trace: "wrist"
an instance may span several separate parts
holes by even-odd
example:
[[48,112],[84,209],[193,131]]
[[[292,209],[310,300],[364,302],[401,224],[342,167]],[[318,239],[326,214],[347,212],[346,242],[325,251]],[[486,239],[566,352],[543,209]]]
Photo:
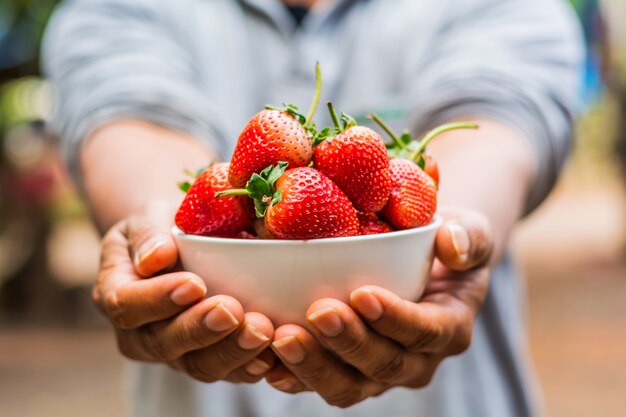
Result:
[[529,192],[537,171],[537,158],[529,140],[513,128],[499,122],[479,120],[480,129],[476,131],[452,131],[433,143],[429,149],[439,164],[441,173],[440,204],[473,209],[484,214],[492,225],[495,243],[495,259],[502,252],[513,226],[523,213]]
[[214,154],[198,141],[186,135],[140,121],[117,121],[94,131],[85,142],[80,155],[80,162],[86,198],[94,219],[100,229],[105,230],[121,219],[144,212],[153,204],[176,207],[180,204],[184,196],[177,187],[177,183],[185,177],[184,170],[208,165],[215,158]]

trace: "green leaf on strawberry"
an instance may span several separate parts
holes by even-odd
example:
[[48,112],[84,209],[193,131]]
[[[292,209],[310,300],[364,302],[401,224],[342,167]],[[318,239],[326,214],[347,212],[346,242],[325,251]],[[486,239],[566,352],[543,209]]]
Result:
[[282,107],[270,105],[266,105],[264,109],[270,110],[274,110],[290,114],[300,123],[304,126],[306,124],[307,120],[306,116],[300,112],[298,107],[292,104],[288,104],[282,103]]
[[253,174],[244,189],[236,189],[220,192],[215,194],[216,198],[232,195],[244,195],[248,196],[254,200],[255,211],[257,218],[263,218],[267,211],[268,207],[272,206],[281,201],[282,195],[280,191],[276,189],[275,184],[285,171],[289,163],[280,161],[276,166],[268,166],[258,174]]
[[342,133],[350,127],[358,126],[356,120],[351,116],[343,112],[338,116],[331,102],[326,103],[334,125],[333,127],[326,127],[313,135],[313,147],[315,147],[324,141],[329,140]]
[[179,183],[178,182],[178,186],[181,191],[185,193],[187,193],[191,187],[191,183],[188,181],[184,181]]

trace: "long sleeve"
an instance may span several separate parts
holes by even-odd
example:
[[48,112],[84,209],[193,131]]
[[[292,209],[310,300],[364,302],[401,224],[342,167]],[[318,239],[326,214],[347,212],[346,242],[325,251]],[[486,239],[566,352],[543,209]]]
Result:
[[169,5],[161,1],[132,0],[84,0],[65,2],[55,13],[47,30],[43,46],[44,70],[52,84],[55,107],[52,124],[55,133],[60,137],[63,151],[74,176],[79,179],[77,159],[81,143],[96,128],[115,119],[141,119],[189,133],[217,151],[221,145],[211,123],[212,103],[195,87],[200,78],[191,53],[185,46],[185,34],[167,14]]
[[522,131],[531,142],[536,152],[538,172],[527,202],[527,211],[532,210],[544,199],[553,185],[568,153],[572,126],[578,103],[579,73],[582,54],[579,30],[573,12],[560,0],[466,0],[441,3],[437,9],[441,14],[432,17],[439,20],[436,31],[431,34],[433,45],[413,63],[415,74],[413,113],[416,117],[414,124],[419,131],[443,121],[467,116],[492,118],[501,120]]

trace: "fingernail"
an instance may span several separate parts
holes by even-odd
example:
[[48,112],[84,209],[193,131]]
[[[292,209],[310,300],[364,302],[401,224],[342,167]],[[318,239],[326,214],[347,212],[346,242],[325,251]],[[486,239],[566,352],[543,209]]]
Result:
[[271,385],[277,389],[284,391],[287,391],[291,389],[294,385],[292,381],[288,378],[284,378],[286,379],[277,380],[279,381],[270,382]]
[[240,324],[233,314],[227,309],[223,303],[219,303],[211,309],[206,316],[204,321],[206,326],[211,330],[217,332],[222,332],[236,327]]
[[238,337],[238,344],[242,349],[249,350],[257,348],[270,340],[269,338],[252,325],[248,323],[240,333]]
[[137,252],[135,256],[135,264],[139,265],[152,255],[159,247],[165,245],[165,241],[160,237],[156,237],[149,240],[142,245]]
[[470,247],[470,243],[469,236],[465,228],[458,224],[452,223],[447,225],[447,226],[453,246],[458,257],[464,257],[468,254]]
[[355,291],[351,295],[351,304],[367,319],[371,321],[375,321],[381,318],[384,312],[383,306],[371,290],[367,289],[360,289]]
[[170,294],[170,298],[176,305],[181,306],[186,306],[190,304],[195,301],[199,300],[205,295],[206,291],[205,287],[196,282],[189,280],[184,283],[180,285]]
[[287,336],[272,343],[272,346],[283,359],[292,364],[296,365],[302,362],[305,358],[306,354],[305,350],[303,346],[298,339],[294,336]]
[[257,358],[255,358],[246,365],[244,369],[250,374],[255,376],[259,376],[264,374],[270,369],[270,365],[263,361]]
[[342,331],[344,326],[340,316],[334,308],[328,307],[310,314],[307,318],[308,321],[327,337],[337,337]]

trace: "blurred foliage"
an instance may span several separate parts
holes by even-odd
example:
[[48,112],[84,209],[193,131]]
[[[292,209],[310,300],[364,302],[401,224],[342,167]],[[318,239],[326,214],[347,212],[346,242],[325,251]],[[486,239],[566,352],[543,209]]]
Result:
[[41,78],[33,76],[28,76],[8,81],[0,87],[0,131],[15,125],[26,121],[43,120],[47,118],[50,112],[50,95],[48,85]]
[[58,0],[1,0],[0,5],[0,169],[7,163],[4,140],[10,128],[18,125],[43,119],[47,113],[47,100],[43,91],[44,86],[41,80],[35,77],[39,77],[39,52],[41,40],[47,22]]
[[611,94],[606,94],[581,117],[577,126],[573,144],[574,148],[569,164],[567,174],[570,179],[581,185],[598,186],[607,181],[614,181],[618,179],[620,172],[618,168],[619,164],[618,156],[615,152],[615,140],[619,137],[618,132],[620,126],[618,119],[621,113],[621,109],[616,99]]

